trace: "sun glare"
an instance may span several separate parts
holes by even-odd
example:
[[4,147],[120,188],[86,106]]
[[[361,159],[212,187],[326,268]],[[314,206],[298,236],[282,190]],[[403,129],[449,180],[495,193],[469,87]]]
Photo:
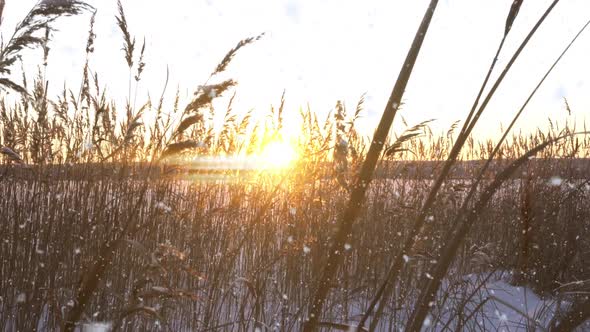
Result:
[[272,142],[267,145],[259,156],[259,160],[261,168],[286,168],[290,166],[296,160],[298,155],[294,148],[290,144],[286,142]]

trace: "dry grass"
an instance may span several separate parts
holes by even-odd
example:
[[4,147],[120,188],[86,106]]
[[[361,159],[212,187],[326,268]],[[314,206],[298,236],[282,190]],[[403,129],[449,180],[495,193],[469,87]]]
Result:
[[[72,330],[81,322],[110,321],[115,330],[263,330],[300,331],[307,320],[330,331],[368,323],[370,331],[402,326],[419,331],[427,312],[442,326],[457,330],[475,325],[486,299],[477,299],[474,290],[485,286],[485,278],[467,285],[464,276],[473,272],[489,277],[494,270],[514,271],[513,282],[568,303],[549,329],[563,331],[587,320],[587,295],[589,278],[590,228],[590,136],[573,134],[585,130],[568,119],[561,126],[554,122],[527,135],[508,133],[499,142],[477,142],[471,134],[477,120],[535,28],[500,76],[490,95],[479,95],[459,132],[459,121],[441,135],[431,132],[428,120],[405,128],[399,135],[388,136],[413,66],[405,65],[374,140],[365,139],[354,125],[363,112],[363,96],[350,113],[341,100],[324,122],[309,108],[300,110],[300,133],[296,144],[301,156],[289,170],[252,172],[223,183],[191,181],[179,163],[192,157],[258,154],[270,142],[282,139],[286,95],[257,122],[250,111],[242,116],[233,103],[237,81],[219,79],[239,50],[263,37],[245,38],[226,54],[190,100],[166,100],[135,102],[145,64],[145,43],[138,50],[120,1],[117,20],[124,42],[123,60],[129,66],[129,94],[122,106],[109,98],[88,66],[95,39],[92,16],[79,89],[64,88],[58,96],[48,96],[43,67],[32,83],[15,83],[8,74],[22,48],[41,46],[46,60],[51,26],[58,17],[79,14],[90,7],[79,1],[41,2],[29,13],[0,52],[0,86],[20,92],[19,100],[0,95],[0,235],[0,330]],[[214,99],[229,97],[221,130],[214,129]],[[522,1],[515,1],[509,12],[503,38],[507,37]],[[407,56],[410,64],[417,58],[416,48]],[[418,48],[425,31],[423,26],[414,47]],[[488,85],[489,73],[480,90]]]

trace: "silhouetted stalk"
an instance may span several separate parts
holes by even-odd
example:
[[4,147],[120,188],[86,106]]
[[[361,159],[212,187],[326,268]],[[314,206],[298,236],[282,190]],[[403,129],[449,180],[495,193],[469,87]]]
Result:
[[92,268],[87,271],[82,275],[80,284],[77,290],[77,294],[75,304],[68,314],[65,324],[65,332],[73,332],[93,294],[94,294],[107,271],[113,259],[116,250],[126,236],[132,237],[139,229],[136,217],[138,217],[139,211],[144,201],[144,196],[148,188],[149,181],[145,181],[135,204],[127,220],[124,228],[110,239],[105,240],[100,250],[100,252]]
[[361,170],[353,188],[348,205],[341,218],[338,229],[328,253],[328,258],[323,270],[322,276],[316,286],[316,291],[309,312],[308,322],[304,324],[304,331],[310,332],[314,331],[321,314],[326,297],[333,278],[342,262],[344,246],[351,233],[353,224],[358,215],[360,208],[365,196],[366,190],[372,178],[378,160],[382,153],[390,129],[402,99],[405,90],[438,2],[438,0],[432,0],[425,13],[421,24],[417,31],[410,49],[407,55],[395,85],[386,106]]
[[489,68],[487,74],[475,100],[469,113],[466,120],[465,120],[460,133],[459,136],[460,137],[464,136],[470,122],[476,110],[482,95],[487,85],[492,72],[497,62],[499,55],[503,48],[507,35],[504,35],[498,47],[492,63]]
[[[405,250],[397,257],[390,269],[390,272],[372,300],[360,321],[359,326],[363,326],[381,299],[387,299],[391,291],[393,284],[393,280],[391,286],[387,286],[389,280],[398,278],[390,275],[391,271],[397,271],[396,274],[401,270],[404,254],[408,252],[414,244],[416,237],[419,233],[431,208],[435,201],[437,193],[457,158],[461,150],[464,143],[470,134],[464,134],[468,131],[469,124],[476,110],[484,90],[495,67],[498,57],[502,50],[508,33],[505,33],[496,51],[495,55],[466,120],[463,125],[458,137],[457,141],[453,147],[445,164],[439,176],[433,186],[416,222],[412,232],[404,244]],[[378,308],[369,330],[374,331],[378,323],[380,317],[385,307],[385,300],[383,300]],[[463,144],[458,145],[463,137]]]
[[502,184],[512,176],[518,168],[539,152],[548,146],[558,141],[576,134],[588,134],[583,132],[574,134],[566,135],[550,140],[536,146],[530,150],[503,170],[485,190],[468,214],[458,216],[451,225],[459,225],[453,237],[448,239],[436,266],[427,287],[423,291],[419,299],[418,303],[410,317],[406,331],[420,331],[435,295],[457,251],[471,227],[477,219],[479,215],[486,206],[489,201]]
[[562,317],[556,315],[552,321],[551,325],[550,332],[567,332],[575,330],[579,326],[585,322],[590,316],[590,298],[586,297],[586,299],[582,301],[576,301],[569,309],[566,315]]
[[532,207],[532,194],[531,189],[533,176],[528,171],[525,178],[521,183],[520,213],[519,224],[520,222],[521,233],[518,245],[518,258],[516,268],[516,272],[511,281],[517,285],[523,284],[524,280],[524,276],[529,267],[528,263],[530,258],[529,248],[531,242],[531,232],[532,216],[533,212]]
[[[467,211],[470,203],[478,188],[484,174],[493,160],[510,131],[530,101],[549,75],[581,34],[587,27],[590,23],[589,20],[578,32],[545,74],[516,114],[510,124],[505,131],[502,137],[495,147],[477,176],[476,180],[472,185],[470,191],[465,199],[461,208],[458,214],[457,220],[461,220]],[[411,317],[414,317],[414,320],[420,320],[419,324],[422,326],[423,321],[429,309],[429,304],[441,285],[435,281],[444,277],[453,258],[444,256],[438,260],[438,265],[448,265],[445,267],[436,267],[436,272],[430,274],[436,280],[427,282],[428,286],[424,288],[419,298],[420,300]],[[463,238],[456,238],[451,242],[455,241],[462,242]],[[448,255],[455,255],[456,248],[454,252],[442,253]],[[451,227],[458,225],[457,223],[452,223]],[[439,275],[442,271],[444,270],[443,274]],[[418,322],[413,324],[417,326]]]
[[[585,23],[585,24],[578,32],[568,45],[562,52],[545,74],[531,93],[518,111],[500,139],[484,165],[480,171],[476,179],[474,186],[475,187],[479,184],[482,179],[485,172],[488,168],[492,161],[495,156],[500,149],[507,136],[526,107],[531,100],[549,75],[578,38],[585,30],[590,24],[590,20]],[[470,199],[474,192],[473,187],[466,199],[467,202]]]
[[468,128],[465,133],[468,137],[475,125],[484,111],[495,92],[503,80],[530,40],[534,35],[538,29],[554,8],[560,0],[554,0],[534,26],[518,48],[505,68],[498,78],[496,82],[488,94],[486,98],[475,115],[472,120],[469,124]]
[[[485,173],[488,169],[507,137],[509,133],[522,113],[539,89],[549,75],[585,29],[590,25],[590,19],[578,32],[568,45],[547,71],[537,85],[530,94],[517,113],[516,113],[511,122],[504,132],[500,140],[495,145],[494,149],[488,157],[483,167],[480,169],[475,181],[471,186],[470,190],[464,201],[463,205],[459,211],[458,215],[464,214],[468,208],[468,204],[476,193]],[[447,234],[450,236],[454,230],[452,227]]]
[[[412,230],[404,243],[402,251],[397,255],[392,264],[385,279],[381,285],[360,322],[364,323],[373,310],[377,303],[381,301],[369,330],[374,331],[378,322],[378,319],[383,311],[385,306],[386,300],[391,293],[404,261],[403,257],[409,253],[415,242],[436,199],[438,191],[448,175],[458,156],[475,125],[499,86],[519,56],[539,27],[555,6],[560,0],[554,0],[521,44],[494,84],[470,122],[466,122],[450,153],[425,202],[417,217]],[[475,100],[472,110],[477,107],[478,99]],[[510,29],[506,28],[503,39]],[[484,79],[484,85],[487,83]],[[492,66],[496,63],[493,61]],[[503,43],[499,45],[502,47]]]
[[0,25],[2,24],[3,18],[3,11],[5,4],[5,0],[0,0]]
[[[164,100],[164,96],[168,86],[170,73],[169,74],[169,69],[167,66],[166,71],[166,77],[165,81],[160,98],[159,99],[158,107],[156,109],[160,112],[161,112],[163,105]],[[152,161],[156,159],[156,155],[162,146],[162,143],[164,139],[163,135],[159,137],[156,137],[156,145],[153,150],[152,154],[150,158]],[[156,121],[158,120],[157,118]]]
[[500,54],[506,39],[508,35],[517,16],[521,6],[522,6],[523,0],[515,0],[512,4],[506,21],[504,34],[495,55],[491,65],[486,76],[470,112],[467,117],[462,128],[460,135],[464,135],[467,127],[471,121],[476,108],[487,84]]
[[[452,317],[450,317],[446,324],[442,327],[441,331],[451,330],[450,325],[454,317],[465,312],[465,307],[471,302],[474,297],[487,283],[490,279],[496,272],[495,270],[488,273],[486,277],[475,287],[465,299],[463,299]],[[459,318],[459,322],[455,331],[461,331],[463,326],[462,327],[462,322],[466,322],[478,311],[478,307],[483,306],[487,300],[484,300],[479,303],[471,312],[467,317],[463,318]]]

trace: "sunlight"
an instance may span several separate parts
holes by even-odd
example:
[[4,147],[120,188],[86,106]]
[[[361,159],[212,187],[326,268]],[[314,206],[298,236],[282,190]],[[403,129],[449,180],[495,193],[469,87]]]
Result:
[[244,1],[40,0],[0,0],[0,331],[151,331],[276,330],[314,332],[321,330],[376,331],[505,330],[590,331],[590,237],[590,135],[587,130],[590,38],[571,47],[589,25],[590,0],[546,1],[400,0],[332,1],[263,0]]
[[231,181],[236,180],[235,176],[239,175],[239,177],[248,176],[252,172],[257,173],[261,171],[280,172],[292,166],[299,156],[293,145],[287,142],[281,140],[279,141],[271,141],[264,145],[260,153],[253,155],[242,155],[202,156],[195,156],[189,161],[183,164],[193,173],[192,177],[200,181],[212,182],[223,181]]
[[259,167],[264,168],[272,168],[277,169],[286,168],[290,166],[298,158],[298,154],[293,147],[289,143],[285,142],[277,141],[273,141],[266,145],[264,149],[260,155],[258,159]]

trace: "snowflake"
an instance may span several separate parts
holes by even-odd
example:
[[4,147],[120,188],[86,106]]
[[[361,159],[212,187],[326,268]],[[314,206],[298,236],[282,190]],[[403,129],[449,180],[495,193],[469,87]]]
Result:
[[26,294],[24,293],[19,293],[16,299],[17,304],[18,303],[22,303],[26,302]]
[[501,313],[497,310],[495,310],[495,313],[498,318],[501,322],[506,322],[508,319],[506,314],[505,313]]
[[90,322],[82,325],[82,331],[95,332],[104,332],[111,331],[113,325],[109,322]]
[[162,211],[166,213],[170,213],[172,210],[172,208],[167,205],[166,204],[162,202],[159,202],[155,204],[156,209],[157,209]]
[[552,186],[559,186],[563,183],[563,179],[557,176],[554,176],[550,178],[549,183]]

